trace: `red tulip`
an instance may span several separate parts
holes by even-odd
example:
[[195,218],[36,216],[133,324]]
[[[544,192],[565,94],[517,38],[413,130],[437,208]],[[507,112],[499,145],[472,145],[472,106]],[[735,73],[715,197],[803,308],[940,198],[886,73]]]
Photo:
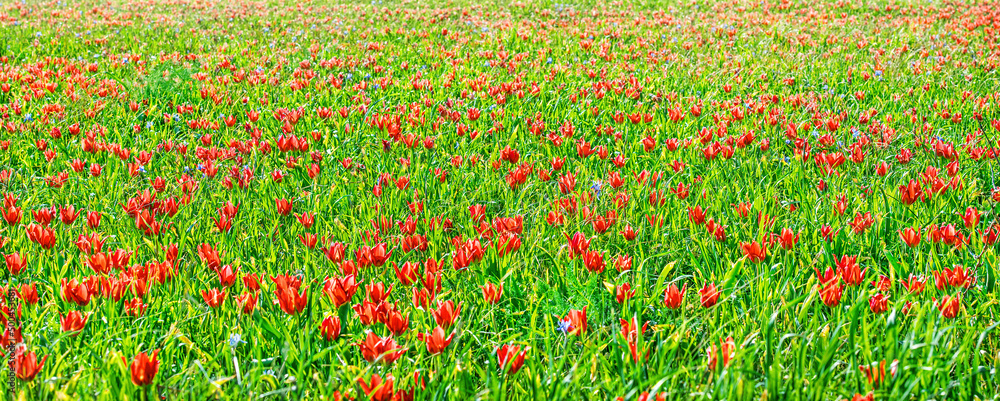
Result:
[[501,369],[506,368],[508,373],[512,375],[518,372],[522,368],[526,355],[526,350],[522,351],[519,346],[506,344],[497,349],[497,353],[498,363]]
[[720,293],[717,289],[715,283],[710,283],[703,287],[699,292],[701,299],[701,303],[704,308],[709,308],[715,305],[720,297]]
[[345,256],[346,250],[346,245],[340,242],[335,242],[327,247],[321,249],[326,257],[332,262],[336,264],[343,262]]
[[129,367],[131,374],[131,379],[134,384],[138,386],[146,386],[152,384],[159,367],[159,361],[157,360],[158,350],[154,350],[151,356],[146,354],[144,351],[135,356]]
[[436,323],[444,328],[448,328],[455,323],[459,316],[461,309],[461,302],[456,307],[453,301],[449,300],[445,301],[437,301],[437,309],[432,309],[431,312]]
[[320,328],[321,334],[326,341],[334,341],[339,337],[341,329],[341,323],[339,317],[335,316],[329,316],[324,319],[321,323]]
[[856,394],[852,397],[851,401],[874,401],[874,392],[870,392],[865,395],[863,395],[859,393],[854,393]]
[[418,334],[418,339],[425,342],[427,350],[430,354],[435,355],[440,354],[451,342],[455,334],[454,332],[445,337],[445,331],[441,326],[437,326],[432,332],[427,334],[421,333]]
[[47,359],[48,355],[44,356],[40,362],[38,361],[35,352],[26,352],[24,348],[20,347],[15,353],[14,362],[14,370],[18,379],[24,381],[31,381],[39,373]]
[[788,250],[792,249],[799,240],[799,234],[795,233],[789,228],[783,228],[778,238],[779,241],[783,249]]
[[74,205],[68,205],[60,209],[60,219],[65,225],[69,225],[73,224],[80,214],[82,212],[77,210]]
[[31,224],[25,228],[29,239],[29,240],[40,245],[44,249],[50,249],[55,245],[56,241],[55,233],[54,229],[35,224]]
[[358,285],[355,280],[355,275],[349,275],[341,278],[328,278],[325,283],[323,292],[334,304],[336,308],[349,302],[356,292]]
[[281,275],[271,278],[276,286],[274,293],[279,305],[280,309],[287,314],[292,315],[302,312],[308,302],[307,289],[302,289],[300,294],[299,290],[301,283],[299,279],[286,275]]
[[86,306],[90,301],[91,294],[87,286],[76,279],[68,280],[64,277],[61,281],[61,291],[62,297],[65,301],[75,303],[80,306]]
[[141,298],[134,298],[124,303],[124,310],[127,316],[139,317],[143,316],[147,306],[143,303]]
[[214,271],[218,270],[221,265],[220,254],[213,246],[204,243],[198,246],[197,251],[200,258],[206,265],[210,269]]
[[834,280],[821,282],[818,286],[822,301],[827,307],[835,307],[839,305],[843,292],[843,288],[840,283]]
[[76,336],[85,326],[88,318],[88,315],[75,311],[71,311],[65,315],[60,317],[60,323],[62,331],[67,332],[73,332],[72,336]]
[[17,225],[21,222],[22,216],[22,209],[18,207],[11,205],[12,206],[7,206],[2,210],[3,218],[9,225],[13,226]]
[[234,270],[231,265],[226,265],[216,271],[221,285],[221,286],[227,288],[234,284],[238,276],[238,267]]
[[258,298],[257,294],[252,292],[248,292],[236,297],[236,301],[237,305],[241,308],[242,313],[248,315],[253,314],[256,307]]
[[220,290],[216,288],[212,288],[210,291],[202,290],[201,294],[207,305],[212,308],[216,308],[220,306],[224,303],[226,296],[226,292]]
[[278,214],[282,216],[286,216],[290,214],[292,210],[293,205],[291,201],[284,199],[275,199],[276,209]]
[[[879,388],[887,377],[885,369],[886,361],[882,360],[877,367],[869,365],[868,366],[864,365],[859,366],[859,370],[865,374],[868,381],[874,388]],[[894,360],[890,367],[890,372],[891,376],[895,377],[898,365],[898,361]]]
[[305,233],[298,236],[298,237],[303,245],[310,249],[314,249],[318,241],[318,237],[312,233]]
[[731,336],[725,339],[720,339],[718,345],[713,344],[707,349],[708,361],[708,368],[711,372],[715,370],[721,362],[723,368],[728,367],[731,362],[736,356],[736,346],[733,338]]
[[670,309],[677,309],[681,307],[683,302],[683,298],[686,291],[686,282],[683,286],[679,291],[677,285],[672,282],[664,292],[664,298],[663,302],[666,307]]
[[594,273],[602,273],[605,268],[605,264],[602,253],[598,251],[587,251],[583,253],[582,258],[585,268],[590,271]]
[[503,292],[503,287],[502,283],[498,285],[494,285],[492,282],[488,282],[483,286],[481,288],[485,302],[488,304],[493,305],[497,304],[500,300],[502,296]]
[[958,296],[952,296],[944,295],[941,300],[937,302],[937,306],[940,311],[942,316],[949,319],[955,318],[960,310],[962,305],[961,300]]
[[388,298],[392,291],[393,285],[389,285],[388,289],[386,289],[383,282],[378,282],[366,286],[366,290],[370,299],[372,303],[380,303],[384,301]]
[[616,301],[620,304],[624,303],[624,301],[633,298],[635,295],[635,290],[631,289],[630,283],[624,283],[616,288]]
[[16,252],[12,254],[8,254],[4,256],[6,263],[7,268],[11,275],[17,275],[27,266],[27,262],[26,258],[22,257],[19,253]]
[[980,212],[970,205],[962,216],[963,222],[966,228],[973,228],[977,226],[979,222],[980,218]]
[[394,379],[390,374],[384,381],[381,376],[377,374],[373,374],[369,382],[365,382],[363,378],[358,378],[358,382],[367,397],[372,401],[389,401],[393,400],[394,392]]
[[364,300],[359,304],[352,306],[352,308],[363,325],[367,326],[371,325],[380,320],[380,310],[384,310],[384,304],[378,304],[372,303],[366,300]]
[[636,239],[637,235],[637,234],[634,230],[631,225],[626,225],[625,228],[619,233],[628,241],[632,241]]
[[365,360],[371,363],[382,361],[390,364],[394,362],[405,353],[406,349],[399,347],[395,340],[391,337],[387,337],[383,338],[379,337],[372,332],[368,330],[365,340],[357,344]]
[[976,279],[972,272],[966,270],[960,265],[956,265],[953,269],[945,268],[941,272],[937,271],[932,271],[937,289],[942,291],[951,286],[964,288],[968,288],[975,283]]
[[296,215],[298,222],[306,229],[310,229],[315,221],[313,213],[309,212],[310,213],[305,213]]
[[888,309],[888,297],[881,293],[876,293],[878,294],[873,295],[869,300],[870,309],[872,313],[878,314],[886,312]]
[[[408,316],[403,314],[393,307],[383,315],[381,319],[383,323],[389,331],[391,333],[396,336],[403,334],[409,327],[409,323]],[[380,306],[385,305],[390,305],[388,304],[380,304]]]
[[257,273],[252,273],[243,276],[242,279],[243,284],[246,289],[255,293],[260,291],[260,281],[259,277]]
[[29,284],[21,284],[20,289],[18,295],[22,301],[30,305],[37,304],[39,301],[39,297],[35,282]]
[[748,242],[740,242],[740,248],[743,253],[750,261],[754,263],[758,263],[762,261],[766,258],[767,252],[767,246],[756,241]]
[[613,264],[616,270],[620,272],[624,272],[632,270],[632,257],[628,255],[619,255],[614,259]]
[[892,282],[890,278],[884,275],[880,275],[879,279],[871,283],[873,287],[875,287],[878,291],[885,292],[889,292],[892,286]]
[[857,256],[844,255],[839,259],[835,258],[838,273],[846,284],[852,286],[861,285],[864,281],[864,276],[867,270],[868,269],[862,270],[861,269],[857,262]]
[[924,291],[926,283],[922,278],[918,278],[911,275],[908,280],[901,280],[901,283],[905,289],[906,288],[909,293],[913,295],[918,295]]
[[907,228],[899,231],[899,235],[903,242],[909,247],[915,247],[920,244],[921,237],[919,229]]
[[565,331],[567,335],[574,335],[581,336],[588,330],[587,313],[587,307],[586,306],[581,310],[570,310],[567,315],[560,322],[560,327]]
[[705,212],[699,204],[693,208],[689,207],[687,208],[688,210],[689,220],[693,222],[697,225],[701,225],[705,224],[706,217]]
[[564,234],[568,242],[568,246],[570,254],[571,259],[577,255],[581,255],[585,253],[589,248],[590,242],[582,233],[576,232],[578,233],[574,233],[572,237],[566,234]]
[[649,152],[653,150],[654,149],[656,144],[656,140],[650,136],[647,135],[641,142],[643,149],[645,152]]
[[889,166],[885,161],[881,161],[878,165],[876,169],[876,173],[878,176],[883,177],[888,174]]

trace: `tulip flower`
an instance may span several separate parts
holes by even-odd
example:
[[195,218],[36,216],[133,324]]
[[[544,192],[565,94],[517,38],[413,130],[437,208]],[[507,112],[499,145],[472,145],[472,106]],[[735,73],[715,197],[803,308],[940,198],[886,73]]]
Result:
[[216,288],[212,288],[210,291],[202,290],[201,294],[207,305],[211,308],[216,308],[222,305],[226,298],[226,293],[223,289],[222,291]]
[[21,284],[20,289],[17,295],[23,302],[29,305],[33,305],[39,303],[39,297],[36,285],[34,282],[29,284]]
[[974,228],[978,225],[980,218],[980,212],[971,206],[966,209],[965,213],[961,217],[963,222],[966,228]]
[[901,283],[904,288],[906,288],[909,293],[915,296],[920,294],[925,290],[926,281],[921,278],[915,277],[912,275],[906,280],[901,280]]
[[292,315],[302,312],[308,302],[307,289],[302,289],[300,294],[298,291],[301,284],[300,279],[286,275],[271,277],[276,286],[274,293],[279,305],[280,309],[287,314]]
[[631,241],[635,240],[637,236],[637,232],[635,231],[631,225],[626,225],[624,229],[623,230],[619,232],[626,240],[631,242]]
[[446,337],[445,335],[445,331],[441,326],[437,326],[432,332],[427,334],[421,333],[418,334],[418,339],[426,343],[427,350],[430,354],[435,355],[440,354],[451,342],[455,334],[454,332]]
[[589,271],[595,273],[602,273],[606,267],[602,253],[598,251],[587,251],[583,253],[582,258],[585,268]]
[[[381,315],[382,315],[382,322],[393,335],[398,336],[404,333],[409,327],[409,317],[394,308]],[[383,303],[379,306],[387,304]]]
[[711,372],[718,368],[720,361],[723,368],[728,367],[731,362],[736,356],[736,346],[733,337],[727,337],[729,338],[719,340],[718,345],[713,344],[707,349],[708,361],[708,368]]
[[586,305],[582,310],[570,310],[564,318],[559,321],[559,329],[569,335],[574,335],[581,336],[588,330],[587,311]]
[[71,311],[65,315],[60,317],[60,325],[63,332],[71,332],[74,337],[85,327],[87,320],[89,316],[86,314],[82,314],[77,311]]
[[493,305],[497,304],[500,300],[503,294],[503,284],[495,285],[489,281],[485,285],[481,286],[481,288],[485,302],[488,304]]
[[370,363],[379,362],[384,362],[390,364],[394,362],[405,353],[406,349],[399,347],[395,340],[391,337],[382,338],[376,335],[372,332],[368,331],[364,340],[356,344],[359,348],[363,358]]
[[767,246],[756,241],[751,242],[740,242],[740,248],[743,253],[750,261],[754,263],[758,263],[762,261],[766,258],[767,254]]
[[789,228],[783,228],[778,238],[780,243],[783,249],[787,250],[791,250],[799,240],[799,234],[796,233]]
[[133,358],[133,360],[129,366],[132,382],[138,386],[148,386],[152,383],[158,371],[159,365],[157,358],[159,350],[154,350],[151,356],[146,354],[145,352],[141,352]]
[[919,229],[907,228],[899,231],[899,235],[903,242],[909,247],[915,247],[920,244],[921,237]]
[[952,296],[944,295],[940,301],[935,300],[942,316],[949,319],[955,318],[960,310],[962,305],[961,300],[958,296]]
[[892,282],[890,278],[884,275],[880,275],[879,279],[871,283],[873,287],[875,287],[878,291],[885,292],[889,292],[892,286]]
[[205,263],[207,267],[213,271],[218,270],[221,265],[220,257],[220,253],[216,249],[210,245],[202,243],[204,244],[199,245],[197,249],[198,254],[201,260]]
[[[887,361],[883,360],[876,366],[870,365],[860,365],[859,370],[864,373],[868,381],[873,387],[878,388],[882,385],[887,377],[885,367]],[[895,378],[898,366],[898,360],[894,360],[890,366],[890,375]]]
[[349,275],[341,278],[328,278],[325,283],[323,292],[337,308],[349,302],[354,295],[358,287],[354,275]]
[[829,307],[835,307],[839,305],[843,294],[843,288],[841,284],[834,280],[829,280],[831,281],[821,282],[818,286],[821,298],[824,304]]
[[68,280],[64,277],[61,281],[61,291],[62,297],[65,301],[74,303],[80,306],[86,306],[90,301],[91,293],[87,286],[76,279]]
[[24,348],[20,347],[15,351],[14,364],[15,375],[19,380],[26,381],[32,381],[37,374],[39,373],[47,359],[48,355],[44,356],[41,361],[38,361],[35,353],[30,351],[26,352]]
[[720,293],[717,289],[715,283],[709,283],[700,290],[699,291],[701,298],[701,303],[704,308],[710,308],[716,304],[720,296]]
[[389,401],[393,400],[394,392],[394,379],[390,374],[384,379],[378,374],[373,374],[370,381],[366,382],[363,378],[358,378],[358,382],[366,396],[372,401]]
[[4,255],[7,267],[10,274],[15,276],[20,274],[20,273],[27,265],[27,259],[19,253],[15,252],[15,253]]
[[326,341],[334,341],[339,337],[341,329],[341,323],[339,317],[335,316],[328,316],[321,322],[320,329],[321,334]]
[[846,284],[852,286],[856,286],[862,284],[864,281],[864,276],[867,269],[863,270],[860,267],[857,262],[857,256],[844,255],[840,258],[835,258],[838,273]]
[[444,328],[448,328],[453,325],[458,318],[461,310],[461,302],[456,306],[452,300],[445,301],[437,301],[437,309],[432,309],[431,312],[436,323]]
[[227,288],[233,285],[238,277],[238,273],[239,269],[238,267],[234,270],[231,265],[226,265],[216,271],[220,282],[220,286]]
[[888,297],[882,293],[878,293],[869,298],[869,303],[871,312],[876,314],[885,313],[888,309]]
[[683,298],[686,291],[686,282],[683,286],[679,291],[675,283],[674,285],[672,282],[664,292],[664,298],[663,302],[666,307],[670,309],[677,309],[681,307],[683,302]]
[[962,265],[956,265],[953,269],[945,268],[941,271],[931,271],[935,279],[935,285],[938,290],[944,290],[950,286],[962,288],[968,288],[977,281],[972,272],[964,269]]
[[497,349],[496,354],[497,352],[498,363],[501,369],[506,368],[508,374],[512,375],[518,372],[523,366],[527,350],[522,350],[520,346],[505,344]]
[[366,290],[370,299],[372,303],[378,304],[384,301],[388,298],[392,291],[394,285],[389,285],[387,290],[383,282],[378,282],[366,286]]
[[616,288],[616,300],[618,304],[623,304],[625,300],[632,299],[635,295],[635,290],[631,288],[630,283],[624,283]]
[[236,297],[236,303],[240,308],[243,314],[249,315],[253,313],[256,307],[258,298],[257,294],[252,292],[248,292]]

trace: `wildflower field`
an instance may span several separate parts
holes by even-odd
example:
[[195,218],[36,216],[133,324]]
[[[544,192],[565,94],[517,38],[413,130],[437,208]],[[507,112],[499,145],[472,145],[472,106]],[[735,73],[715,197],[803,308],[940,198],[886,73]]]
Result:
[[986,2],[772,1],[610,3],[378,1],[374,2],[154,0],[18,1],[0,2],[0,223],[2,396],[18,399],[488,400],[998,400],[1000,390],[997,286],[1000,188],[1000,4]]

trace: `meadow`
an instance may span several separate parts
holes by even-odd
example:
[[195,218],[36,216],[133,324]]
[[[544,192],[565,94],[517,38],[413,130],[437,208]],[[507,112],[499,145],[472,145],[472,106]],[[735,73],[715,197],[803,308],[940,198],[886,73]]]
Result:
[[13,399],[458,400],[1000,400],[997,276],[1000,132],[1000,3],[869,1],[590,2],[577,5],[549,2],[320,1],[90,0],[0,2],[0,232],[2,392]]

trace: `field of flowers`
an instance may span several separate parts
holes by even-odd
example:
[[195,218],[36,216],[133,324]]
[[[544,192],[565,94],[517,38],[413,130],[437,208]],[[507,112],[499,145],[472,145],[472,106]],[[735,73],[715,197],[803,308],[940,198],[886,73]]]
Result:
[[481,4],[423,1],[328,4],[317,1],[128,0],[0,2],[0,226],[3,395],[23,399],[577,400],[592,399],[996,400],[1000,391],[997,287],[1000,187],[1000,4],[869,1],[690,1],[669,6],[617,2],[572,6],[541,1]]

